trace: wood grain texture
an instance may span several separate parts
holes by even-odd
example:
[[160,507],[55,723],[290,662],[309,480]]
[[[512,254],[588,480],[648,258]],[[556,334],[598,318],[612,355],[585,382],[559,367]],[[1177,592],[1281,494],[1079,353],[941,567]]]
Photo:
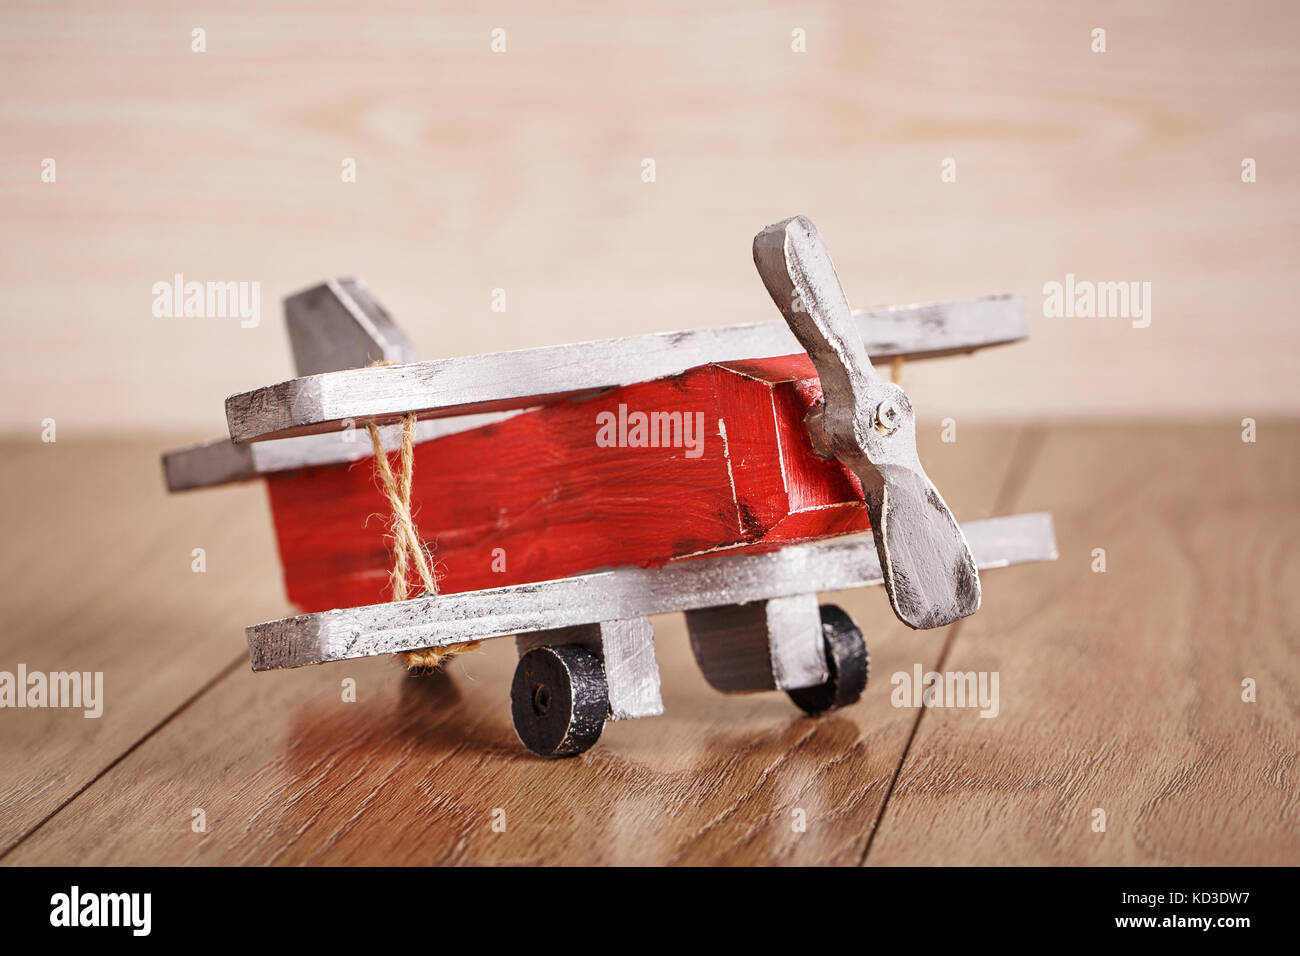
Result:
[[[894,621],[878,589],[832,596],[864,626],[874,674],[861,704],[817,722],[804,719],[781,695],[721,696],[695,670],[679,615],[655,619],[666,709],[664,717],[612,724],[589,754],[560,764],[530,759],[514,739],[506,701],[515,656],[508,640],[458,660],[446,678],[408,680],[393,661],[376,660],[257,675],[246,671],[238,625],[281,608],[265,506],[236,489],[169,501],[129,463],[149,461],[165,440],[55,463],[53,448],[10,448],[2,475],[42,488],[44,507],[10,517],[26,542],[49,515],[90,516],[61,506],[94,484],[112,491],[113,514],[78,523],[80,532],[151,541],[126,560],[93,561],[71,586],[50,573],[58,556],[32,542],[5,567],[6,606],[19,609],[24,643],[5,642],[5,662],[50,668],[102,661],[109,702],[99,723],[53,711],[0,712],[0,778],[5,834],[37,830],[2,857],[5,863],[599,862],[610,863],[1298,863],[1296,754],[1300,749],[1300,660],[1296,657],[1299,529],[1292,503],[1300,468],[1300,424],[1263,420],[1257,444],[1242,444],[1235,424],[994,430],[963,426],[956,444],[940,443],[935,425],[921,428],[923,460],[963,520],[1038,507],[1056,512],[1061,562],[984,574],[985,606],[973,619],[935,633],[910,632]],[[983,720],[970,710],[893,707],[890,675],[922,669],[1000,672],[1000,715]],[[207,577],[167,570],[200,526],[221,534]],[[1107,548],[1107,573],[1091,572],[1092,548]],[[1241,702],[1242,678],[1257,680],[1258,703]],[[1094,807],[1107,810],[1107,833],[1091,832]],[[357,680],[357,703],[343,703],[341,681]],[[205,809],[207,833],[190,830],[193,809]],[[495,809],[505,810],[506,832],[492,830]],[[796,809],[807,815],[806,832],[793,829]],[[223,673],[227,653],[241,662]]]
[[[917,717],[869,688],[862,704],[821,721],[808,720],[781,694],[726,697],[710,689],[694,667],[680,615],[656,619],[666,716],[611,724],[597,747],[583,757],[554,764],[529,757],[514,738],[507,702],[515,655],[508,639],[456,660],[448,677],[408,679],[391,659],[255,675],[240,666],[126,753],[105,751],[107,760],[122,758],[44,826],[4,858],[4,862],[373,863],[490,862],[858,862]],[[1015,431],[970,429],[959,443],[944,445],[933,426],[922,435],[927,464],[961,518],[988,517],[1017,443]],[[833,596],[863,625],[877,667],[888,673],[906,659],[936,660],[947,631],[913,633],[895,621],[879,588]],[[129,620],[102,639],[146,668],[185,640],[185,622],[211,612],[207,592],[191,593],[165,648],[135,645]],[[137,487],[116,500],[116,507],[144,522],[157,502]],[[6,760],[6,786],[19,792],[28,779],[16,760]],[[255,600],[226,601],[225,610],[256,615]],[[357,703],[343,702],[341,681],[357,680]],[[206,811],[207,833],[190,830],[195,808]],[[492,831],[494,809],[506,810],[507,832]],[[807,815],[806,833],[794,829],[796,809]],[[238,628],[228,628],[228,649],[242,643]]]
[[[47,414],[84,429],[174,426],[192,438],[220,433],[225,395],[281,380],[291,367],[278,298],[334,275],[361,275],[427,358],[776,317],[750,262],[749,240],[762,225],[802,212],[822,228],[851,302],[863,307],[1017,291],[1030,307],[1031,342],[972,361],[917,369],[913,381],[930,415],[1217,415],[1224,396],[1202,384],[1226,376],[1245,415],[1300,411],[1292,379],[1300,328],[1293,320],[1300,223],[1299,12],[1291,0],[995,1],[972,4],[919,0],[807,4],[783,0],[643,3],[569,0],[559,7],[509,0],[479,10],[446,0],[235,0],[216,9],[166,0],[139,0],[112,12],[90,0],[0,6],[0,50],[7,90],[0,102],[0,271],[7,324],[0,379],[0,428],[27,430]],[[1077,278],[1153,282],[1153,324],[1041,317],[1042,285]],[[154,318],[152,284],[180,274],[195,281],[261,281],[261,324],[246,330],[235,320]],[[490,29],[508,29],[508,53],[490,53]],[[42,158],[57,160],[58,183],[40,182]],[[1258,160],[1258,183],[1241,182],[1242,158]],[[207,29],[208,53],[189,51],[194,27]],[[1091,53],[1091,30],[1108,30],[1108,52]],[[793,28],[807,30],[808,53],[790,52]],[[340,181],[344,157],[357,160],[357,183]],[[645,157],[657,160],[657,182],[640,181]],[[940,181],[943,158],[956,160],[957,181]],[[494,288],[507,291],[507,312],[491,311]]]
[[[64,803],[236,661],[247,664],[237,636],[255,607],[270,613],[283,607],[262,489],[234,488],[206,497],[168,498],[163,487],[154,442],[84,442],[62,437],[55,443],[6,444],[0,460],[0,494],[5,502],[0,568],[5,616],[0,638],[0,669],[13,673],[21,662],[31,671],[103,671],[104,714],[85,719],[82,710],[30,709],[0,711],[0,854]],[[205,549],[206,572],[193,572],[194,548]]]
[[[1300,483],[1300,426],[1266,421],[1255,444],[1245,443],[1233,422],[1189,428],[1057,428],[1048,433],[1013,508],[1052,507],[1062,559],[1008,576],[989,575],[984,607],[946,648],[941,672],[999,671],[1001,707],[997,718],[981,719],[971,710],[927,708],[870,851],[871,864],[1297,864],[1300,860],[1300,523],[1293,500]],[[1241,699],[1246,677],[1257,682],[1257,703]],[[1106,572],[1094,573],[1094,548],[1105,548]],[[1105,833],[1091,830],[1096,807],[1106,812]]]
[[[725,698],[710,690],[693,665],[679,616],[656,619],[666,716],[613,724],[590,754],[558,765],[529,759],[514,739],[506,703],[515,654],[506,640],[456,662],[450,676],[421,683],[384,660],[257,675],[247,672],[240,625],[282,612],[265,503],[248,487],[166,499],[156,469],[157,443],[8,447],[0,477],[10,501],[21,491],[31,506],[6,511],[10,545],[0,579],[10,616],[0,668],[104,669],[107,703],[99,721],[66,711],[0,711],[0,816],[9,863],[461,862],[1298,863],[1296,754],[1300,749],[1300,661],[1296,657],[1299,530],[1292,501],[1300,470],[1300,425],[1262,421],[1257,444],[1241,444],[1236,425],[1030,430],[1020,442],[1011,431],[966,428],[951,446],[923,427],[923,459],[962,519],[1038,507],[1055,511],[1062,561],[984,574],[985,607],[958,627],[919,635],[895,623],[878,590],[833,596],[861,622],[872,652],[874,676],[860,705],[815,723],[777,694]],[[971,711],[892,707],[890,675],[922,669],[1000,672],[1000,715],[986,721]],[[73,581],[51,540],[76,539],[86,554]],[[208,547],[208,573],[190,572],[190,548]],[[1107,573],[1091,572],[1092,547],[1107,548]],[[1257,680],[1258,703],[1240,701],[1242,678]],[[1092,808],[1107,810],[1107,833],[1090,831]],[[358,702],[341,701],[343,678],[358,681]],[[189,829],[195,807],[207,813],[207,833]],[[507,832],[492,831],[495,808],[506,810]],[[807,813],[807,832],[792,829],[796,809]]]

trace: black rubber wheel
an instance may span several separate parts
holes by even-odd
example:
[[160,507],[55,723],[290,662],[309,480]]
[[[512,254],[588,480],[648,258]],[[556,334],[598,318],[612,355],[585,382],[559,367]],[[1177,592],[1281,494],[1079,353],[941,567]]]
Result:
[[856,703],[867,686],[870,662],[865,641],[860,630],[845,611],[837,605],[823,604],[820,609],[825,652],[829,673],[828,681],[817,686],[786,691],[792,701],[809,715],[814,716]]
[[513,723],[521,742],[536,755],[551,758],[573,756],[584,752],[598,741],[610,709],[603,663],[597,655],[579,645],[558,645],[535,648],[522,656],[517,665],[511,691]]

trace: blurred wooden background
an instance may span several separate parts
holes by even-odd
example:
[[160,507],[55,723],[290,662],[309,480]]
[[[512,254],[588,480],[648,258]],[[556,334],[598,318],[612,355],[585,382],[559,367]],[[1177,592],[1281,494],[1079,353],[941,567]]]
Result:
[[[977,360],[912,369],[905,380],[925,417],[1215,416],[1230,419],[1300,411],[1291,367],[1300,345],[1295,262],[1300,233],[1297,8],[1290,2],[791,2],[482,4],[243,0],[213,8],[140,0],[127,5],[4,2],[1,13],[0,260],[5,346],[0,356],[0,429],[32,437],[48,415],[64,433],[166,427],[204,437],[221,432],[223,396],[289,375],[279,298],[331,275],[362,275],[429,357],[777,317],[750,263],[749,239],[763,224],[801,211],[820,223],[853,304],[865,306],[1016,291],[1027,299],[1033,341]],[[1043,319],[1042,285],[1070,274],[1096,281],[1151,281],[1153,324],[1136,330],[1124,319]],[[250,330],[231,319],[155,319],[151,287],[179,272],[189,279],[261,282],[262,323]],[[1241,182],[1242,158],[1257,160],[1258,183]],[[492,289],[506,289],[507,312],[490,311]],[[490,52],[494,27],[506,29],[506,53]],[[940,182],[944,158],[956,159],[957,182]],[[1107,52],[1091,52],[1093,28],[1106,29]],[[191,53],[192,29],[206,30],[206,53]],[[356,159],[357,182],[341,182],[343,158]],[[40,181],[45,157],[56,160],[56,183]],[[806,30],[807,53],[791,52],[794,29]],[[656,182],[641,182],[645,157],[656,160]]]

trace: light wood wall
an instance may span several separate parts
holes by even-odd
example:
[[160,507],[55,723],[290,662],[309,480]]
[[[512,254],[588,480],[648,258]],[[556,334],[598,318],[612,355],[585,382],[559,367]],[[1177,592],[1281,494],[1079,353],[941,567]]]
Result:
[[[903,378],[923,418],[1236,417],[1295,414],[1300,176],[1300,7],[1288,2],[780,2],[556,3],[241,2],[212,6],[142,0],[112,5],[84,2],[5,4],[0,12],[0,293],[5,339],[0,355],[0,429],[34,435],[47,415],[65,430],[184,429],[198,438],[222,432],[225,395],[286,377],[291,369],[278,299],[330,275],[362,275],[428,358],[776,317],[750,261],[749,239],[765,223],[800,212],[817,220],[853,304],[865,306],[1015,291],[1031,312],[1032,342],[978,357],[907,368]],[[1128,320],[1043,318],[1043,284],[1066,277],[1152,282],[1151,327],[1136,330]],[[154,318],[152,285],[179,272],[189,279],[260,281],[262,321]],[[1256,159],[1258,182],[1242,183],[1242,158]],[[490,51],[492,28],[506,29],[506,53]],[[340,181],[344,157],[356,159],[357,183]],[[491,312],[492,289],[506,289],[507,312]],[[940,181],[944,158],[956,159],[957,182]],[[193,28],[206,30],[206,53],[191,52]],[[43,158],[55,159],[57,182],[41,182]],[[1106,53],[1091,52],[1095,27],[1106,29]],[[791,51],[794,29],[806,30],[807,53]],[[656,182],[641,181],[645,157],[656,160]]]

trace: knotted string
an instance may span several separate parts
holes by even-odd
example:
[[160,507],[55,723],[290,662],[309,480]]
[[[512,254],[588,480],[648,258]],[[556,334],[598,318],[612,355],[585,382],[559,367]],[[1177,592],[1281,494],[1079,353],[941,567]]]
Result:
[[[367,425],[373,447],[375,474],[390,506],[390,533],[394,554],[394,566],[390,574],[393,601],[405,601],[410,595],[409,569],[413,565],[423,589],[423,594],[433,595],[438,593],[437,580],[433,571],[433,561],[427,545],[420,539],[411,511],[416,415],[409,414],[403,417],[399,473],[395,476],[387,453],[383,447],[378,427],[372,422]],[[430,671],[436,669],[446,660],[458,654],[479,647],[478,641],[442,647],[428,648],[401,654],[409,670]]]

